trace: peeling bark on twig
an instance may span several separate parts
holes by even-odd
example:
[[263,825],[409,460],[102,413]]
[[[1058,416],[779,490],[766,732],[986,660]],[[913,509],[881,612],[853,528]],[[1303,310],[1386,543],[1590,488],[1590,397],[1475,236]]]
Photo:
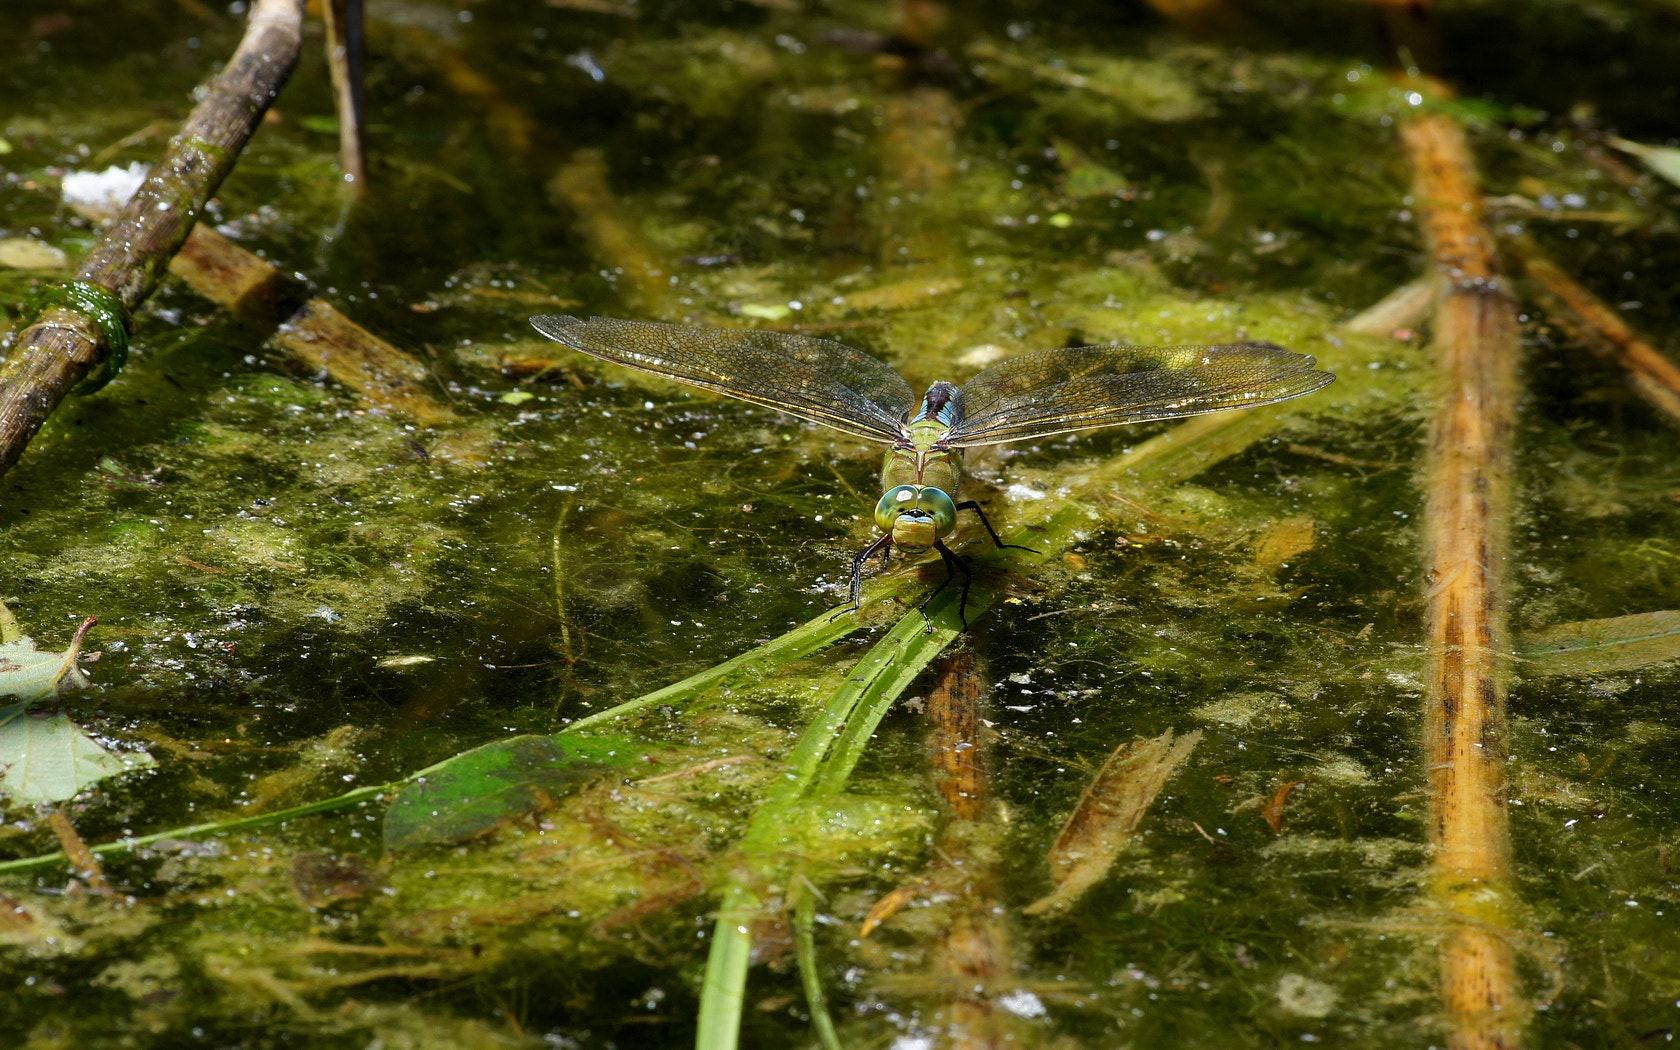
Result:
[[951,807],[952,817],[941,836],[939,853],[944,858],[929,880],[956,894],[951,922],[938,955],[937,969],[965,992],[944,1006],[952,1050],[989,1050],[1018,1044],[1012,1016],[994,1008],[992,997],[1012,972],[1009,930],[1000,914],[998,889],[990,871],[996,859],[982,827],[991,809],[980,710],[987,693],[979,659],[971,652],[960,652],[943,660],[938,681],[928,697],[928,712],[933,725],[929,738],[930,757],[939,776],[939,789]]
[[[204,95],[133,198],[82,263],[76,278],[108,289],[131,310],[151,294],[211,194],[217,189],[294,68],[301,44],[303,0],[257,0],[241,44],[226,66],[203,86]],[[20,334],[0,370],[0,474],[12,467],[42,425],[73,388],[103,361],[109,350],[98,324],[75,309],[52,307]]]
[[1414,168],[1414,192],[1437,268],[1447,279],[1436,314],[1435,339],[1441,380],[1427,459],[1425,533],[1427,580],[1426,756],[1431,777],[1432,897],[1448,918],[1441,946],[1443,993],[1453,1050],[1501,1050],[1519,1045],[1528,1007],[1517,995],[1510,937],[1510,841],[1504,799],[1504,706],[1508,668],[1504,574],[1509,537],[1512,443],[1520,337],[1516,306],[1500,273],[1491,235],[1483,222],[1470,154],[1461,127],[1446,117],[1427,114],[1402,126],[1400,137]]

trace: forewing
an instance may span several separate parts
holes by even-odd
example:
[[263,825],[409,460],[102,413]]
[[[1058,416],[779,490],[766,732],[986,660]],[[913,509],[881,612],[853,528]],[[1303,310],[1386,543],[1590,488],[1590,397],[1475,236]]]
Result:
[[1269,404],[1313,392],[1334,380],[1333,374],[1315,369],[1315,359],[1264,342],[1197,346],[1152,347],[1121,345],[1068,348],[1021,355],[981,372],[962,388],[964,418],[950,435],[950,445],[961,447],[1037,438],[1067,432]]
[[591,356],[806,418],[859,437],[890,442],[900,437],[900,424],[914,406],[914,396],[908,385],[889,365],[859,350],[829,340],[767,331],[716,329],[595,317],[585,321],[569,316],[548,315],[531,318],[532,325],[545,336]]

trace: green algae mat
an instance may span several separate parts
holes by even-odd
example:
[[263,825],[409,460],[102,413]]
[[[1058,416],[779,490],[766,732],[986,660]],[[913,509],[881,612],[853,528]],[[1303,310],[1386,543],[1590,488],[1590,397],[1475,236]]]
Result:
[[[204,228],[298,281],[285,323],[204,297],[203,272],[180,268],[138,312],[125,369],[99,392],[65,401],[0,488],[0,1043],[47,1048],[1114,1047],[1647,1047],[1670,1041],[1680,1014],[1680,436],[1650,375],[1628,382],[1624,336],[1671,360],[1680,349],[1680,124],[1673,116],[1680,10],[1663,2],[1438,3],[1420,21],[1344,3],[1135,4],[390,0],[367,9],[367,188],[346,192],[321,24],[309,17],[303,62],[203,218]],[[966,484],[1011,550],[966,519],[949,542],[974,573],[964,610],[939,561],[869,565],[860,612],[846,613],[853,555],[874,541],[881,446],[567,351],[530,328],[545,313],[764,330],[842,341],[892,365],[919,391],[1029,352],[1081,345],[1269,342],[1316,358],[1338,381],[1314,395],[1258,409],[968,450]],[[1435,846],[1442,817],[1426,753],[1430,600],[1448,585],[1426,561],[1427,442],[1443,396],[1432,309],[1439,288],[1399,127],[1427,112],[1465,130],[1523,330],[1509,547],[1490,551],[1507,584],[1500,715],[1481,748],[1500,771],[1506,857],[1483,914],[1446,904]],[[245,3],[17,0],[0,10],[0,333],[42,284],[65,279],[100,235],[93,197],[154,158],[244,30]],[[1499,950],[1497,1019],[1464,1006],[1450,946],[1467,928]],[[1628,329],[1615,331],[1542,275],[1542,256]],[[408,385],[358,379],[332,357],[355,350]],[[320,352],[341,314],[372,335]]]

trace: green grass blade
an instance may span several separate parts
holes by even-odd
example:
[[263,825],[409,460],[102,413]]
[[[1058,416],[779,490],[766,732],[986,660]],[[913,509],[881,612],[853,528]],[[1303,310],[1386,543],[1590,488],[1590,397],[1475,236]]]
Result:
[[746,980],[750,960],[751,940],[748,922],[758,903],[756,895],[738,883],[726,891],[716,922],[702,986],[695,1046],[697,1050],[735,1050],[738,1044],[740,1019],[743,1011]]
[[817,896],[808,886],[799,895],[795,910],[796,957],[813,1029],[823,1050],[844,1050],[827,1008],[827,1000],[817,968],[817,960],[814,939],[814,926]]
[[[561,736],[625,717],[650,706],[688,699],[736,674],[754,671],[762,672],[803,657],[828,646],[864,626],[857,616],[844,614],[837,617],[832,609],[755,649],[668,686],[571,723],[554,735]],[[143,836],[124,839],[91,847],[96,855],[107,856],[148,846],[164,839],[191,838],[278,825],[294,818],[340,810],[385,798],[418,779],[441,771],[459,756],[451,757],[391,782],[359,788],[334,797],[271,812],[168,829]],[[67,857],[61,851],[0,862],[0,875],[21,873],[68,865]]]

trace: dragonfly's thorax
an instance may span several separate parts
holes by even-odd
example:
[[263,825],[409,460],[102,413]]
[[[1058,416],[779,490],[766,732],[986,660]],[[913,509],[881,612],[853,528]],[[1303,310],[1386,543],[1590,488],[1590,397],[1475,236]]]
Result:
[[946,444],[952,427],[961,420],[961,390],[952,384],[940,381],[930,387],[917,413],[902,424],[901,435],[887,455],[883,466],[882,489],[888,490],[901,485],[925,486],[939,489],[956,500],[960,484],[960,454]]
[[914,555],[930,548],[954,529],[956,517],[955,502],[948,493],[936,487],[911,484],[901,484],[888,489],[877,504],[875,519],[878,526],[892,536],[893,544],[902,553]]

